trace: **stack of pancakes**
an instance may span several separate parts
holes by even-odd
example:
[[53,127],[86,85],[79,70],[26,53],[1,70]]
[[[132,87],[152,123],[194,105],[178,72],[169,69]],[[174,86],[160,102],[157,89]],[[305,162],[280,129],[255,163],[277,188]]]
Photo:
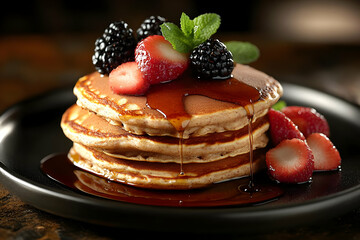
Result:
[[111,180],[145,188],[162,189],[186,189],[203,187],[213,183],[237,177],[248,176],[250,172],[249,153],[251,147],[249,143],[249,108],[251,113],[253,161],[253,172],[264,166],[264,151],[268,142],[267,133],[269,124],[266,116],[269,108],[276,103],[282,94],[282,87],[277,81],[265,74],[248,66],[237,64],[233,72],[233,78],[259,90],[260,98],[250,106],[240,106],[229,102],[225,102],[198,95],[189,95],[184,98],[183,102],[186,112],[191,116],[181,134],[162,113],[148,106],[146,96],[117,95],[112,92],[108,84],[107,76],[102,76],[98,73],[93,73],[79,79],[74,89],[74,93],[77,97],[77,104],[70,107],[64,114],[61,122],[61,126],[66,136],[71,139],[74,143],[69,153],[69,158],[76,166]]

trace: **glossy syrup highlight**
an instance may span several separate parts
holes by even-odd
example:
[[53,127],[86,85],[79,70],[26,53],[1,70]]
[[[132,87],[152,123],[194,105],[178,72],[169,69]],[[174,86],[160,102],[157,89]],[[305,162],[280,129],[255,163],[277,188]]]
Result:
[[[217,100],[232,103],[242,107],[246,110],[248,121],[249,148],[250,172],[250,180],[249,187],[254,185],[253,172],[253,146],[252,125],[254,113],[254,107],[253,102],[258,101],[261,97],[260,93],[257,89],[242,82],[232,77],[227,79],[217,80],[212,79],[208,80],[194,79],[188,72],[175,81],[162,84],[159,84],[152,86],[146,95],[147,99],[147,106],[160,112],[165,118],[169,120],[179,134],[180,176],[184,176],[186,174],[183,170],[183,156],[182,152],[183,148],[183,134],[188,124],[191,117],[187,112],[184,106],[184,97],[191,95],[202,95]],[[248,187],[245,191],[249,191]],[[255,188],[251,188],[253,191]]]

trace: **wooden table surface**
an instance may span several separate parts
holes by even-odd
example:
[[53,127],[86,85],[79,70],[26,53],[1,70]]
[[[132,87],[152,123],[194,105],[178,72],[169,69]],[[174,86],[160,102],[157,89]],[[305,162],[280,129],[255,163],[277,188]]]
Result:
[[[24,99],[61,87],[74,85],[78,78],[94,70],[91,62],[91,58],[95,37],[91,35],[71,36],[51,36],[27,35],[25,36],[8,36],[0,38],[0,111],[4,111],[8,107]],[[275,77],[281,82],[290,82],[320,90],[338,96],[360,106],[360,44],[318,44],[271,41],[265,41],[258,37],[240,36],[232,34],[223,34],[223,39],[249,40],[258,45],[261,51],[261,56],[258,61],[251,65]],[[39,210],[25,203],[5,189],[0,182],[0,239],[115,239],[135,233],[133,231],[96,226],[59,217]],[[277,230],[272,232],[244,236],[249,239],[360,239],[360,209],[358,208],[342,216],[309,226],[300,226],[290,229]],[[188,238],[190,234],[182,233],[171,234],[152,232],[142,232],[136,231],[136,238],[155,237],[163,236],[178,239]],[[211,239],[230,239],[244,237],[237,235],[212,235],[207,237]],[[191,237],[202,238],[205,235],[191,234]]]

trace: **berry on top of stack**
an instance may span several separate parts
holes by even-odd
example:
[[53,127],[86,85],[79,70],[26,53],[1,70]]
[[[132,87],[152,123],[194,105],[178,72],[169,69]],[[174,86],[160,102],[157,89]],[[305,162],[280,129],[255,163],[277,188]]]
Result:
[[[220,19],[218,15],[214,14],[207,14],[201,15],[193,20],[183,13],[181,20],[182,24],[181,29],[177,28],[174,24],[166,22],[165,18],[158,16],[152,16],[145,20],[137,30],[137,46],[135,43],[135,38],[131,29],[123,21],[110,24],[102,36],[95,43],[95,52],[93,56],[93,63],[100,74],[110,74],[110,83],[111,87],[116,93],[121,94],[143,95],[151,85],[169,81],[176,79],[190,66],[193,73],[194,77],[207,80],[212,79],[225,79],[230,78],[234,67],[233,55],[227,48],[225,44],[216,39],[209,38],[215,33],[220,23]],[[122,63],[133,61],[137,62],[138,70],[142,73],[137,73],[132,63],[121,66]],[[210,26],[210,30],[206,29],[201,34],[201,27]],[[162,29],[166,35],[162,36]],[[211,20],[216,23],[211,25]],[[198,22],[196,28],[194,22]]]
[[208,39],[193,50],[190,57],[191,66],[195,76],[199,78],[208,79],[225,79],[231,77],[232,72],[234,67],[234,63],[232,53],[228,51],[225,45],[217,39]]
[[137,30],[136,32],[137,34],[137,40],[140,41],[145,38],[152,35],[162,35],[161,32],[160,25],[167,21],[166,20],[166,19],[160,16],[150,16],[150,17],[144,20],[144,21]]
[[118,21],[110,24],[108,28],[106,28],[102,36],[98,38],[95,42],[95,51],[92,57],[92,61],[97,71],[102,74],[108,74],[115,68],[121,64],[126,62],[133,61],[134,57],[134,50],[137,43],[133,34],[133,30],[129,28],[128,24],[122,21]]

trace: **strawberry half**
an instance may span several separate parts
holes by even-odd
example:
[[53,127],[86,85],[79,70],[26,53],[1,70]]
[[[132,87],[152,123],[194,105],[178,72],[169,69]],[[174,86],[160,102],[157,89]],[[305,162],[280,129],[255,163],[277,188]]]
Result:
[[268,171],[272,178],[277,181],[283,183],[302,183],[310,181],[313,173],[314,167],[313,155],[309,147],[305,141],[298,139],[292,139],[290,140],[284,140],[274,148],[268,151],[266,155],[266,162],[268,169]]
[[298,128],[289,118],[285,116],[285,114],[279,111],[273,109],[269,109],[268,116],[270,124],[270,133],[273,145],[275,146],[279,144],[281,142],[286,139],[299,138],[297,139],[305,140],[305,138]]
[[135,60],[145,79],[151,84],[155,84],[168,81],[173,80],[177,78],[185,71],[188,66],[189,62],[188,54],[181,53],[173,49],[171,43],[166,40],[163,36],[158,35],[150,36],[139,42],[135,50]]
[[334,170],[339,169],[339,168],[341,164],[341,158],[339,152],[327,136],[321,133],[314,133],[310,135],[309,135],[306,141],[307,141],[308,144],[313,153],[314,157],[314,170],[326,171],[327,170]]
[[313,133],[322,133],[329,137],[330,133],[329,126],[327,121],[324,116],[317,112],[315,109],[307,107],[295,106],[290,106],[283,108],[281,111],[297,125],[299,129],[303,134],[306,137]]
[[138,68],[136,62],[127,62],[120,65],[109,74],[109,85],[113,92],[118,94],[141,95],[145,93],[148,89],[150,85],[142,76],[142,74]]

